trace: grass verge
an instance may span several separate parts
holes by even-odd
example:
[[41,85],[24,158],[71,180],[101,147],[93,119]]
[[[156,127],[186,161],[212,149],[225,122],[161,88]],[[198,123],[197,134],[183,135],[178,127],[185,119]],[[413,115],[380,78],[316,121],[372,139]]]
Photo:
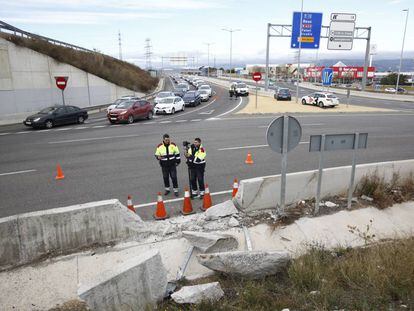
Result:
[[150,76],[150,74],[138,67],[130,63],[116,59],[112,57],[99,53],[93,53],[75,50],[70,48],[56,45],[40,39],[34,39],[24,38],[6,33],[0,33],[1,37],[19,46],[28,48],[51,57],[57,61],[71,65],[120,86],[139,92],[148,92],[156,87],[158,79]]
[[339,248],[334,251],[329,251],[317,246],[312,246],[306,254],[294,260],[286,272],[278,275],[259,280],[252,280],[236,279],[220,275],[206,279],[199,283],[205,283],[213,281],[219,281],[225,293],[225,297],[216,303],[204,302],[198,305],[179,305],[170,300],[158,305],[158,310],[198,310],[202,311],[215,310],[280,310],[287,308],[294,310],[408,310],[414,309],[414,238],[404,240],[400,240],[354,249],[345,249]]

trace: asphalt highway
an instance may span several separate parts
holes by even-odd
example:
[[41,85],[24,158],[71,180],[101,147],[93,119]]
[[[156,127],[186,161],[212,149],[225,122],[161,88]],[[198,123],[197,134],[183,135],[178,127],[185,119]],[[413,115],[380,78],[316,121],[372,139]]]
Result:
[[[160,116],[152,120],[138,121],[131,125],[110,125],[102,113],[93,114],[86,124],[58,127],[51,130],[31,130],[18,125],[0,127],[0,217],[21,213],[114,198],[126,204],[127,195],[132,195],[139,214],[145,218],[150,218],[154,208],[150,203],[156,201],[157,192],[163,190],[161,170],[153,155],[156,147],[164,133],[168,133],[182,151],[182,141],[201,137],[207,152],[206,180],[213,194],[213,203],[228,199],[233,180],[280,173],[281,156],[273,152],[266,145],[265,133],[268,125],[277,115],[250,116],[234,114],[247,104],[248,98],[228,99],[227,90],[213,85],[216,94],[209,101],[195,108],[189,108],[172,116]],[[318,165],[318,153],[308,153],[310,134],[368,132],[368,149],[358,152],[358,163],[409,159],[414,158],[414,114],[409,110],[399,109],[395,112],[346,114],[333,112],[328,114],[295,114],[304,129],[301,142],[288,156],[288,172],[315,169]],[[352,157],[351,151],[326,153],[325,159],[326,167],[350,165]],[[187,166],[183,163],[178,168],[180,190],[188,184]],[[178,213],[181,202],[167,203],[167,209],[173,213]],[[57,163],[61,165],[65,176],[64,180],[55,180]],[[251,152],[255,163],[251,165],[244,164],[247,152]],[[166,89],[172,89],[172,82],[167,79]],[[193,208],[198,208],[202,203],[196,200]],[[175,199],[171,195],[164,199]]]

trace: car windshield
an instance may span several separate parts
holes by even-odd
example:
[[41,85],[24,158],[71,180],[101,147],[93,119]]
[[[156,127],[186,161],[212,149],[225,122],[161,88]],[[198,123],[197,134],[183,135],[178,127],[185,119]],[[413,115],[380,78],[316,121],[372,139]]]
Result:
[[239,88],[246,88],[246,84],[244,83],[238,83],[237,86]]
[[178,87],[181,88],[187,88],[187,85],[185,84],[179,84]]
[[132,101],[126,101],[124,102],[123,102],[117,105],[116,108],[121,109],[126,109],[132,106],[134,102]]
[[118,99],[112,104],[114,105],[118,105],[123,102],[127,100],[125,99]]
[[162,98],[164,98],[167,97],[172,95],[168,92],[161,92],[159,93],[158,93],[157,97]]
[[46,108],[40,111],[39,113],[42,114],[50,114],[54,112],[57,108],[58,107],[49,107],[47,108]]
[[204,90],[200,90],[200,92],[198,93],[203,94],[208,94],[208,91]]
[[161,100],[160,103],[163,104],[173,104],[174,102],[174,98],[165,98]]
[[329,98],[335,99],[338,98],[334,95],[330,94],[326,96]]
[[211,88],[207,85],[202,85],[204,86],[200,86],[200,89],[209,89]]
[[184,98],[194,97],[195,96],[195,92],[187,92],[184,96]]
[[281,89],[277,92],[285,94],[290,93],[290,90],[288,89]]

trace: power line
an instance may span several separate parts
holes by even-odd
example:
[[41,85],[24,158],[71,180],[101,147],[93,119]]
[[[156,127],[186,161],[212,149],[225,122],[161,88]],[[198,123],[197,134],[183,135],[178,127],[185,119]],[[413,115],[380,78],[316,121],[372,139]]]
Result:
[[122,60],[122,45],[121,36],[120,29],[118,33],[119,49],[119,59]]
[[152,39],[148,38],[144,41],[146,42],[145,49],[146,68],[148,70],[152,69],[151,59],[153,54],[153,52],[151,50],[152,46],[151,45],[151,40]]

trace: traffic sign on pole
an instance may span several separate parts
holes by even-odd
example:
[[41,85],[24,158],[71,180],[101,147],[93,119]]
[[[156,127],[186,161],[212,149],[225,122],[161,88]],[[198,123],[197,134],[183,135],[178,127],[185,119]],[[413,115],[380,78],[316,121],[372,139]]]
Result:
[[323,86],[330,86],[332,84],[333,74],[333,69],[331,68],[324,68],[322,71],[322,82]]
[[331,13],[331,20],[329,30],[329,36],[328,40],[327,49],[332,50],[351,50],[353,46],[354,33],[355,27],[356,14],[342,13]]
[[262,76],[260,72],[254,72],[252,76],[253,80],[257,82],[261,80],[262,78]]
[[[291,48],[299,48],[299,39],[301,43],[301,48],[308,49],[319,49],[320,38],[322,23],[322,13],[306,12],[294,12],[293,17],[292,27],[291,44]],[[301,14],[302,16],[302,23],[301,20]]]
[[62,94],[62,98],[63,106],[65,106],[65,104],[64,91],[67,85],[68,77],[66,76],[55,76],[55,78],[56,86],[61,90]]

